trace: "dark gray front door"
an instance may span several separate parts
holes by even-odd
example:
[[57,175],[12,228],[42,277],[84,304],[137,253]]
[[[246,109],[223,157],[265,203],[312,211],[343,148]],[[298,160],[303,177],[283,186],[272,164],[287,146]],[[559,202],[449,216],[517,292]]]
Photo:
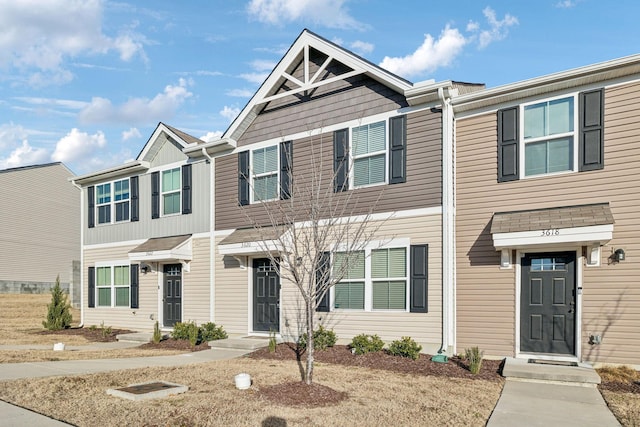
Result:
[[575,263],[576,257],[575,252],[560,252],[554,253],[526,254],[522,260],[520,352],[525,352],[575,355],[575,322],[576,308]]
[[254,259],[253,264],[254,273],[253,282],[253,331],[279,331],[279,305],[280,281],[277,266],[272,263],[270,259]]
[[181,264],[165,264],[163,270],[164,274],[163,283],[163,325],[167,327],[173,327],[177,322],[181,322],[181,305],[182,299]]

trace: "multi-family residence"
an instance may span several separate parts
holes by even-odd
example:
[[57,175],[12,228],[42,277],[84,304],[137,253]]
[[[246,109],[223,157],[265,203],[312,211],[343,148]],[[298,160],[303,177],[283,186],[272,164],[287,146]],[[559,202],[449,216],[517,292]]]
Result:
[[640,288],[637,276],[640,265],[640,178],[635,161],[640,158],[640,56],[636,55],[456,97],[452,102],[456,119],[456,339],[458,350],[475,344],[491,355],[578,361],[640,364]]
[[8,293],[47,293],[58,277],[62,288],[70,293],[70,301],[79,304],[80,284],[79,274],[80,262],[80,235],[78,202],[80,198],[80,191],[68,180],[75,175],[62,163],[51,163],[39,165],[13,168],[0,171],[0,194],[3,201],[0,205],[0,258],[2,262],[0,269],[0,291]]
[[171,328],[176,322],[189,319],[199,323],[209,321],[211,310],[211,293],[210,270],[212,249],[210,240],[211,218],[211,163],[202,141],[161,122],[135,160],[113,168],[77,177],[74,182],[82,187],[82,238],[83,294],[82,316],[84,325],[109,325],[141,330],[151,330],[157,320],[161,327]]

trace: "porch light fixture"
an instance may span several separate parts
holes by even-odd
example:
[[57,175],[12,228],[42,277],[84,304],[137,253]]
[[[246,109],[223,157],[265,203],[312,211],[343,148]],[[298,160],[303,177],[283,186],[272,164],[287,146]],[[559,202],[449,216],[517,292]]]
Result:
[[625,251],[621,248],[617,249],[616,249],[613,255],[614,260],[618,262],[624,261],[625,259]]
[[151,267],[147,264],[141,264],[140,269],[143,274],[147,274],[150,271]]

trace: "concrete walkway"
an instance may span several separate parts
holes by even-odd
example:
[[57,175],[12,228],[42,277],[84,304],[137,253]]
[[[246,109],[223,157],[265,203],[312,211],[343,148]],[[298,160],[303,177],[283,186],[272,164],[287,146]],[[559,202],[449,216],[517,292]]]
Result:
[[[81,375],[135,368],[180,366],[218,360],[224,360],[243,356],[249,352],[243,349],[212,349],[178,355],[164,356],[110,359],[78,360],[47,362],[36,362],[0,364],[0,381],[28,378],[36,378],[56,376]],[[20,427],[27,426],[40,427],[69,426],[67,424],[23,408],[5,402],[0,400],[0,427]],[[115,343],[104,345],[94,345],[90,346],[104,349],[109,348],[124,348],[131,347],[131,343]],[[21,349],[20,346],[2,346],[3,349]],[[89,348],[85,345],[84,350]]]
[[557,426],[606,427],[621,426],[609,409],[597,388],[600,378],[590,366],[583,364],[574,367],[566,366],[540,365],[523,360],[507,358],[502,373],[507,379],[499,400],[488,422],[486,427],[537,426],[550,427]]

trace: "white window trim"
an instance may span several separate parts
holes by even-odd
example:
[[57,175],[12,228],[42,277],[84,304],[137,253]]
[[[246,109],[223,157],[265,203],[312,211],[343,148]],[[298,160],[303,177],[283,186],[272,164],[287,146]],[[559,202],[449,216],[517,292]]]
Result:
[[[279,200],[280,192],[280,172],[281,166],[280,161],[281,151],[281,143],[272,144],[251,149],[249,154],[250,168],[249,166],[250,174],[250,186],[249,190],[250,196],[250,204],[254,204]],[[275,146],[276,148],[276,164],[277,164],[275,172],[267,172],[259,174],[254,174],[254,152],[258,150],[263,150]],[[270,176],[274,175],[275,174],[277,182],[277,186],[276,197],[271,199],[259,200],[255,200],[255,178]]]
[[[380,119],[364,121],[349,127],[349,169],[349,190],[387,185],[389,180],[389,125],[390,116],[383,119]],[[385,122],[385,149],[359,156],[355,156],[353,146],[354,146],[353,135],[354,129],[380,122]],[[383,182],[356,186],[355,183],[355,160],[376,156],[384,153],[385,158],[384,159],[385,176]]]
[[[97,262],[95,265],[95,307],[100,308],[129,309],[131,305],[131,264],[129,260],[117,260],[115,261]],[[104,289],[108,286],[98,286],[98,268],[103,267],[110,267],[110,297],[111,305],[99,305],[99,294],[98,289]],[[128,286],[115,286],[115,267],[129,267],[129,273],[127,277],[128,281]],[[116,294],[115,292],[116,288],[125,288],[129,288],[129,300],[127,305],[116,306]]]
[[[347,280],[354,282],[364,282],[364,309],[335,308],[335,285],[330,288],[330,311],[345,312],[355,312],[398,313],[409,312],[410,284],[410,239],[402,238],[383,242],[381,241],[372,241],[359,250],[365,251],[365,277],[362,279]],[[405,278],[395,278],[373,279],[371,271],[371,251],[379,249],[390,249],[394,248],[405,248]],[[373,309],[373,281],[392,281],[405,280],[406,284],[405,291],[405,309]],[[345,252],[336,245],[335,252]],[[333,251],[332,253],[331,265],[333,269]]]
[[[183,213],[181,208],[182,204],[182,170],[181,166],[176,166],[161,170],[160,171],[160,184],[159,182],[160,190],[160,211],[161,217],[168,217],[180,215]],[[164,172],[176,170],[178,170],[179,181],[178,190],[164,191],[163,186],[163,174]],[[177,192],[179,195],[179,208],[177,212],[169,214],[164,214],[164,196],[167,194],[172,194]]]
[[[131,185],[130,178],[123,178],[105,182],[96,185],[95,196],[96,200],[95,205],[95,223],[97,226],[101,226],[119,223],[129,222],[131,219]],[[115,182],[128,181],[129,185],[129,197],[125,200],[115,201]],[[97,188],[106,184],[110,185],[110,201],[107,203],[98,203],[98,192]],[[124,203],[125,201],[129,203],[128,214],[127,219],[116,221],[116,203]],[[99,208],[109,205],[110,217],[110,221],[99,223]]]
[[[519,150],[520,152],[518,161],[519,163],[520,179],[530,179],[574,173],[578,172],[579,152],[578,154],[579,142],[579,103],[578,92],[574,92],[553,97],[540,99],[525,103],[519,104]],[[566,98],[573,98],[573,131],[549,136],[530,138],[526,142],[524,136],[525,108],[529,106]],[[526,144],[557,139],[565,138],[570,136],[573,140],[573,168],[569,170],[550,173],[544,173],[526,176],[525,167],[525,152]]]

